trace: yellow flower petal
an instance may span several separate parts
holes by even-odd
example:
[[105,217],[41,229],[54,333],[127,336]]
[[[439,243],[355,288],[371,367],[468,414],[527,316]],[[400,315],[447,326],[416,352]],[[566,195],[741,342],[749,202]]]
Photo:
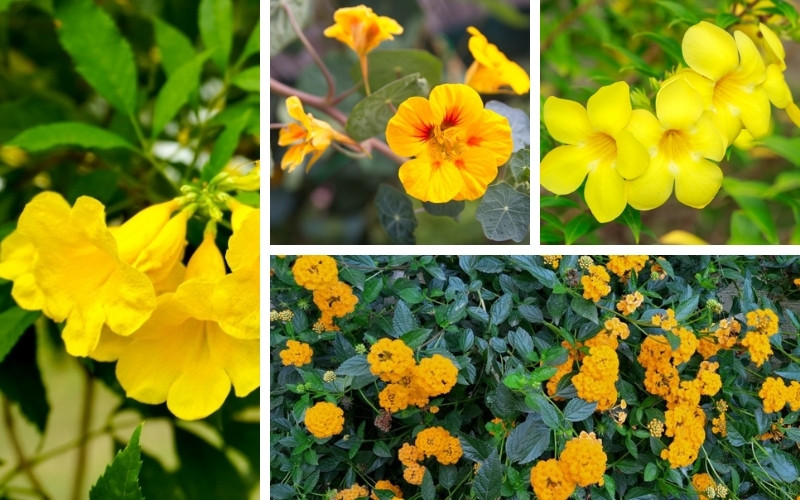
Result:
[[794,102],[790,102],[786,108],[786,111],[789,117],[796,126],[800,127],[800,109]]
[[7,236],[0,244],[0,278],[13,281],[12,296],[19,306],[28,310],[42,310],[45,306],[45,297],[37,282],[33,272],[38,256],[38,252],[30,239],[17,230]]
[[466,144],[472,148],[477,147],[488,150],[493,154],[495,163],[498,167],[503,164],[509,159],[513,146],[513,140],[511,134],[511,128],[506,118],[492,110],[484,109],[480,120],[474,123],[466,129],[465,140]]
[[[154,284],[164,281],[172,272],[174,267],[180,263],[183,258],[186,241],[186,226],[190,215],[188,211],[182,211],[170,219],[163,226],[161,230],[155,237],[151,237],[147,244],[142,247],[139,253],[131,264],[135,269],[146,274]],[[123,240],[121,235],[115,233],[115,238],[118,242]]]
[[557,141],[566,144],[575,145],[585,141],[594,131],[587,112],[583,106],[577,102],[550,96],[545,102],[543,108],[543,119],[549,133]]
[[709,112],[705,112],[693,127],[687,131],[690,150],[700,155],[705,158],[716,161],[721,161],[725,155],[726,143],[721,131],[716,126],[713,121],[712,116]]
[[260,294],[259,290],[260,282],[258,259],[253,259],[249,264],[226,276],[219,281],[214,289],[212,304],[214,308],[214,314],[220,326],[227,334],[240,339],[258,339],[260,335]]
[[630,119],[632,107],[630,100],[630,91],[627,82],[621,81],[601,88],[588,99],[587,106],[588,117],[592,125],[596,130],[604,132],[612,136],[626,127]]
[[217,328],[211,327],[208,331],[208,343],[212,358],[216,364],[223,368],[233,384],[236,396],[244,397],[260,386],[260,344],[258,340],[243,341],[233,338]]
[[708,243],[704,240],[693,234],[683,230],[673,230],[659,238],[659,242],[662,244],[671,245],[707,245]]
[[672,193],[674,181],[673,175],[670,173],[668,161],[660,155],[651,158],[650,165],[643,175],[631,181],[628,181],[628,203],[634,208],[638,210],[650,210],[658,207],[664,204]]
[[655,115],[649,111],[644,109],[635,109],[632,113],[630,122],[626,130],[633,134],[634,136],[649,154],[650,150],[655,151],[664,132],[664,129]]
[[627,190],[625,182],[616,170],[609,164],[602,163],[593,170],[589,172],[584,193],[585,200],[595,218],[602,223],[616,219],[623,211],[627,203]]
[[427,99],[420,97],[411,97],[402,103],[393,117],[389,120],[385,134],[388,144],[393,152],[401,156],[408,157],[416,156],[427,148],[427,142],[431,137],[437,122],[432,112],[430,103]]
[[429,99],[430,107],[434,123],[441,123],[443,129],[456,126],[468,126],[482,117],[483,103],[479,95],[474,89],[462,84],[443,84],[435,87],[431,92]]
[[392,40],[394,35],[403,33],[403,27],[393,19],[385,16],[377,16],[372,9],[363,5],[353,7],[338,8],[334,15],[335,24],[325,29],[323,33],[326,37],[337,39],[348,46],[361,56],[366,54],[375,48],[384,40]]
[[759,30],[762,36],[763,41],[763,45],[767,54],[767,59],[769,63],[774,63],[778,65],[780,70],[783,71],[786,69],[785,58],[785,50],[780,39],[768,26],[763,23],[759,23]]
[[131,336],[123,336],[115,334],[107,327],[103,327],[99,341],[95,348],[91,352],[89,357],[95,360],[106,362],[116,361],[132,341]]
[[150,206],[140,211],[121,225],[117,227],[109,227],[117,242],[120,259],[127,263],[132,264],[138,256],[157,236],[170,219],[173,212],[179,208],[180,204],[176,199]]
[[464,200],[474,200],[480,198],[485,193],[489,183],[490,183],[496,178],[498,171],[494,156],[491,151],[483,148],[471,148],[464,152],[462,157],[455,161],[455,164],[458,168],[463,183],[463,187],[460,193]]
[[741,80],[743,86],[757,85],[762,83],[765,77],[765,64],[754,42],[746,34],[736,31],[734,36],[740,59],[739,67],[736,72],[737,79]]
[[704,108],[702,96],[687,82],[683,79],[676,79],[660,88],[656,98],[656,113],[659,120],[665,129],[684,130],[694,125],[703,113]]
[[[246,215],[243,220],[239,219],[238,221],[233,223],[233,233],[229,240],[225,258],[232,271],[236,271],[240,267],[245,265],[253,260],[257,260],[260,253],[260,210],[246,205],[241,205]],[[238,219],[239,209],[233,210],[232,219]]]
[[618,133],[616,138],[617,154],[617,162],[616,166],[617,170],[622,177],[626,179],[632,179],[642,175],[647,168],[649,164],[650,157],[648,152],[629,130],[623,130]]
[[210,233],[205,233],[202,242],[194,252],[187,265],[185,276],[186,281],[195,278],[215,282],[222,278],[226,273],[224,261],[220,252],[215,242],[214,235]]
[[732,36],[722,29],[706,21],[701,22],[689,28],[682,39],[682,52],[685,60],[690,67],[698,73],[714,81],[718,80],[723,76],[735,70],[740,62],[736,44]]
[[702,159],[695,163],[690,165],[682,165],[675,177],[675,190],[677,199],[682,203],[694,208],[703,208],[713,199],[721,186],[723,175],[721,170],[716,164],[704,159]]
[[169,389],[167,397],[167,406],[172,413],[179,418],[186,420],[195,420],[204,418],[220,408],[230,391],[231,383],[224,369],[219,364],[214,363],[207,343],[203,342],[199,353],[194,356],[183,372],[178,377]]
[[463,182],[459,170],[451,160],[434,160],[425,156],[405,162],[400,168],[398,172],[399,177],[407,193],[411,196],[420,200],[435,203],[444,203],[452,200],[463,188]]
[[485,36],[474,27],[470,26],[467,30],[471,35],[468,44],[469,49],[475,60],[465,74],[465,83],[481,93],[496,93],[502,88],[508,86],[517,94],[523,94],[528,92],[530,88],[530,78],[523,68],[514,62],[509,60],[494,44],[489,43]]
[[751,93],[737,102],[741,115],[742,125],[747,128],[754,138],[757,139],[765,136],[769,133],[769,128],[771,112],[769,99],[764,88],[759,86],[753,89]]
[[309,129],[309,119],[303,107],[301,100],[296,96],[291,96],[286,99],[286,107],[290,117],[298,121],[305,129]]
[[571,193],[578,189],[586,177],[589,171],[589,165],[594,159],[589,149],[583,146],[566,145],[558,147],[548,152],[542,160],[540,166],[540,183],[546,189],[556,194],[562,195]]
[[783,73],[777,64],[770,64],[766,69],[766,76],[763,87],[771,103],[776,107],[782,109],[786,107],[792,100],[791,92],[786,81]]

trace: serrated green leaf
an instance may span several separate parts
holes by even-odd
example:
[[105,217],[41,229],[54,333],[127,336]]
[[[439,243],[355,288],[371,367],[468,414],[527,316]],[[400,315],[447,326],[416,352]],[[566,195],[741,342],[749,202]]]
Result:
[[425,79],[421,78],[418,72],[409,75],[384,86],[356,104],[348,118],[345,128],[348,135],[357,141],[361,141],[374,136],[381,137],[384,133],[388,122],[402,102],[411,97],[427,95],[429,87]]
[[512,151],[516,152],[530,145],[530,119],[526,113],[519,109],[511,107],[499,101],[492,100],[486,103],[485,108],[499,114],[507,119],[511,128],[513,144]]
[[260,66],[256,66],[243,70],[233,78],[232,83],[241,89],[250,92],[258,92],[260,88]]
[[144,423],[140,423],[135,429],[127,446],[118,452],[111,464],[106,467],[105,471],[90,490],[90,500],[142,500],[143,498],[139,484],[139,473],[141,469],[140,449],[139,440]]
[[360,354],[352,357],[344,361],[336,370],[336,374],[342,376],[363,376],[371,374],[370,367],[365,355]]
[[392,187],[385,184],[380,184],[376,197],[376,205],[378,213],[379,221],[391,240],[396,243],[407,244],[414,244],[415,240],[414,233],[417,223],[412,204],[409,198]]
[[19,339],[28,327],[34,323],[37,318],[42,314],[38,311],[27,311],[17,307],[13,307],[0,313],[0,363],[2,363],[6,356],[13,348]]
[[435,500],[436,496],[436,487],[433,480],[432,476],[430,472],[424,474],[423,479],[421,486],[421,493],[423,500]]
[[133,51],[127,41],[123,38],[111,17],[91,0],[64,0],[58,4],[55,15],[60,24],[58,34],[61,44],[74,61],[76,70],[85,78],[88,83],[116,109],[130,116],[136,113],[137,83],[137,75]]
[[465,201],[451,201],[446,203],[435,203],[423,202],[423,208],[432,215],[437,216],[447,216],[456,219],[463,210],[465,206]]
[[14,145],[33,153],[40,152],[59,146],[75,146],[87,149],[110,149],[121,148],[131,150],[135,150],[134,146],[124,139],[113,132],[81,122],[62,122],[36,126],[24,131],[9,141],[8,145]]
[[518,182],[524,182],[530,180],[530,152],[529,148],[524,148],[513,153],[509,160],[508,164],[510,167],[514,179]]
[[167,76],[171,75],[188,61],[195,57],[196,53],[193,45],[189,38],[181,31],[157,17],[153,19],[154,32],[156,43],[160,52],[162,65]]
[[590,417],[594,412],[597,406],[597,402],[588,402],[578,398],[572,398],[567,404],[564,409],[564,415],[566,419],[572,422],[578,422]]
[[270,37],[270,57],[274,56],[293,41],[297,39],[297,34],[290,22],[283,5],[285,5],[290,9],[300,28],[302,29],[307,25],[310,20],[312,11],[310,0],[270,0],[270,25],[269,29]]
[[398,337],[418,327],[417,321],[413,314],[403,300],[399,300],[395,306],[392,322],[392,325],[394,336]]
[[231,0],[201,0],[198,9],[198,22],[200,34],[205,48],[213,51],[211,58],[221,72],[225,72],[230,56],[233,38],[233,16]]
[[514,240],[516,243],[521,241],[528,235],[530,220],[530,197],[516,191],[509,185],[505,183],[500,183],[489,187],[484,195],[478,208],[475,217],[480,223],[487,238],[496,241]]
[[203,65],[210,55],[207,51],[187,61],[171,74],[159,92],[154,105],[152,128],[151,134],[153,138],[157,137],[168,123],[189,100],[190,96],[195,92],[199,85],[199,80]]
[[527,464],[537,459],[549,447],[550,441],[550,430],[539,422],[535,421],[530,414],[523,423],[512,429],[506,442],[506,452],[510,461],[520,464]]
[[[416,74],[427,81],[429,87],[433,88],[441,82],[442,70],[442,63],[441,59],[424,50],[414,49],[387,49],[374,51],[368,54],[368,69],[370,89],[374,91],[409,75]],[[358,82],[362,79],[360,65],[356,64],[351,68],[350,73],[353,81]]]
[[204,167],[202,173],[202,179],[208,181],[221,172],[229,160],[232,158],[238,144],[240,136],[249,122],[251,110],[246,108],[243,113],[237,118],[231,121],[217,139],[212,151],[209,161]]
[[596,324],[599,324],[598,313],[598,309],[594,302],[588,300],[578,296],[573,296],[571,304],[571,308],[574,312],[583,317]]
[[498,451],[494,448],[488,458],[482,462],[473,482],[473,492],[479,500],[496,500],[500,495],[500,491],[503,478],[503,467],[500,461]]

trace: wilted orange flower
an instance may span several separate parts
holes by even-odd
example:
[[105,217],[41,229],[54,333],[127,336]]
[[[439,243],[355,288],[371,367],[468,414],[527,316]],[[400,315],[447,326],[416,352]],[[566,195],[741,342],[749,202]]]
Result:
[[302,164],[307,154],[313,154],[306,167],[307,172],[334,140],[346,144],[355,145],[354,141],[345,135],[335,130],[327,122],[314,118],[311,113],[306,114],[299,98],[291,95],[286,101],[286,106],[290,116],[300,123],[290,123],[279,131],[278,145],[283,146],[293,145],[286,152],[281,161],[281,169],[290,171]]
[[355,51],[359,56],[363,56],[377,47],[382,41],[394,39],[393,35],[403,34],[403,27],[395,20],[386,16],[377,16],[372,9],[363,5],[353,7],[338,8],[334,14],[335,24],[325,29],[323,33],[326,37],[337,39]]
[[489,183],[496,178],[499,166],[508,160],[513,146],[510,127],[507,119],[490,110],[484,109],[480,96],[471,88],[462,84],[444,84],[433,88],[429,99],[412,97],[403,102],[387,124],[386,139],[392,151],[401,156],[416,157],[402,164],[398,173],[406,191],[411,196],[425,202],[444,203],[453,200],[474,200],[484,195]]
[[509,87],[517,94],[526,94],[530,88],[530,78],[523,68],[514,62],[509,60],[495,45],[488,42],[487,38],[474,27],[470,26],[466,29],[471,35],[468,44],[469,49],[475,60],[468,69],[465,76],[465,83],[479,92],[484,93],[499,93],[503,87]]

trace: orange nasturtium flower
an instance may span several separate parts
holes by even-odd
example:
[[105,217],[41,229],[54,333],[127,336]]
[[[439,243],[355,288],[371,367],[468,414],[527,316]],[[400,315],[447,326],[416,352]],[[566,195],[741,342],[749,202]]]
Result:
[[336,39],[350,47],[358,55],[361,66],[362,74],[367,91],[369,95],[367,72],[367,54],[378,46],[382,41],[394,39],[393,35],[403,34],[403,27],[395,20],[386,16],[377,16],[372,9],[363,5],[358,6],[341,8],[334,13],[335,24],[325,29],[323,33],[327,37]]
[[565,144],[550,151],[541,161],[540,182],[544,188],[558,195],[564,195],[576,191],[586,178],[584,197],[592,213],[599,222],[608,222],[621,215],[628,201],[628,192],[626,181],[639,177],[647,170],[650,159],[647,151],[631,132],[629,125],[632,114],[629,85],[624,82],[618,82],[602,87],[588,99],[586,108],[576,102],[551,96],[544,102],[543,119],[549,133],[555,140]]
[[290,123],[279,131],[278,145],[283,146],[292,145],[286,152],[281,161],[281,169],[291,171],[303,163],[306,155],[314,153],[306,168],[307,172],[334,140],[345,144],[356,145],[354,141],[345,135],[333,129],[330,124],[316,118],[310,113],[305,113],[302,103],[298,97],[291,96],[285,101],[290,116],[301,123]]
[[422,97],[412,97],[403,102],[388,123],[386,133],[387,141],[392,151],[401,156],[414,157],[400,166],[399,177],[409,195],[426,202],[443,203],[453,200],[474,200],[484,195],[489,183],[497,177],[498,167],[508,160],[513,146],[510,126],[506,118],[490,110],[484,109],[481,99],[476,91],[464,84],[445,84],[434,87],[428,100]]
[[475,60],[468,69],[465,76],[465,83],[481,93],[499,93],[504,86],[510,87],[516,94],[526,94],[530,88],[530,78],[523,68],[514,62],[509,60],[494,44],[489,43],[486,37],[474,27],[470,26],[466,29],[471,35],[468,44],[469,49]]

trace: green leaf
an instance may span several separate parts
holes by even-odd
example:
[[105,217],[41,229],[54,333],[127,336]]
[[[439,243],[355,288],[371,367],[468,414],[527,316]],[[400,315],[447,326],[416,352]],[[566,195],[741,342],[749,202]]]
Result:
[[789,161],[795,166],[800,166],[800,137],[789,138],[776,135],[772,135],[758,140],[757,144],[763,146]]
[[714,24],[723,29],[726,29],[735,24],[739,23],[739,18],[735,15],[731,13],[727,12],[719,12],[715,19]]
[[90,500],[139,500],[143,499],[138,479],[141,466],[139,438],[144,423],[140,423],[134,431],[128,444],[124,449],[119,451],[111,464],[106,467],[105,471],[90,490]]
[[651,462],[646,465],[644,473],[644,481],[649,482],[653,481],[657,477],[658,471],[658,467],[656,463]]
[[499,2],[496,0],[469,0],[470,3],[477,4],[481,6],[489,12],[492,18],[496,19],[509,27],[519,29],[528,28],[530,24],[529,16],[525,14],[509,3]]
[[696,12],[677,2],[665,0],[658,0],[655,2],[665,8],[668,12],[690,24],[696,24],[701,20]]
[[514,178],[517,182],[524,182],[530,179],[530,148],[524,148],[514,152],[510,158],[508,163]]
[[210,55],[207,51],[189,60],[171,74],[159,92],[154,105],[153,118],[151,135],[154,139],[161,133],[167,124],[189,100],[190,96],[195,92],[199,85],[199,81],[203,65]]
[[766,448],[767,456],[769,457],[772,469],[776,472],[776,474],[783,482],[791,484],[795,482],[798,478],[798,471],[796,463],[793,460],[791,456],[782,451],[771,448]]
[[371,375],[370,366],[364,354],[358,354],[344,361],[336,370],[336,374],[342,376],[362,376]]
[[396,243],[407,244],[415,244],[414,232],[417,225],[417,222],[410,199],[389,185],[381,184],[378,189],[376,197],[376,204],[379,221],[391,240]]
[[732,213],[730,223],[730,229],[731,235],[727,243],[730,244],[765,244],[764,239],[755,223],[741,210],[737,210]]
[[201,0],[198,9],[198,21],[200,34],[206,49],[213,50],[211,58],[221,72],[225,72],[230,57],[233,35],[233,23],[232,0]]
[[214,499],[235,499],[248,498],[249,491],[237,468],[233,464],[224,450],[215,447],[193,433],[177,425],[174,429],[175,439],[175,447],[181,466],[175,473],[181,485],[187,500]]
[[403,300],[399,300],[395,306],[392,322],[393,336],[398,337],[418,327],[417,321],[413,314]]
[[579,315],[587,319],[593,323],[599,324],[598,313],[598,309],[594,302],[588,300],[578,296],[574,296],[571,303],[571,309]]
[[361,141],[374,136],[380,137],[384,134],[388,121],[394,116],[396,108],[407,99],[414,96],[426,96],[429,88],[425,79],[419,77],[419,73],[414,73],[384,86],[356,104],[348,118],[345,128],[348,135],[357,141]]
[[506,442],[506,452],[509,459],[513,462],[521,464],[526,464],[536,460],[549,447],[551,431],[545,426],[534,420],[532,415],[529,415],[525,422],[512,429]]
[[248,39],[239,60],[243,62],[250,56],[259,52],[260,50],[260,21],[258,21],[255,26]]
[[110,149],[121,148],[131,150],[135,150],[134,146],[121,137],[107,130],[84,123],[78,122],[61,122],[32,127],[24,131],[9,141],[8,145],[14,145],[33,153],[40,152],[59,146],[75,146],[87,149]]
[[202,173],[203,180],[209,181],[220,172],[223,170],[228,161],[232,158],[238,144],[240,136],[249,122],[251,111],[250,109],[247,109],[237,118],[231,121],[217,139],[211,154],[209,161],[204,167]]
[[650,32],[645,32],[634,36],[633,38],[637,38],[639,36],[646,38],[654,42],[671,58],[672,62],[679,63],[683,63],[682,50],[680,44],[673,38],[661,34]]
[[60,24],[58,34],[61,44],[74,61],[76,69],[97,92],[107,100],[116,109],[130,116],[135,115],[137,104],[137,74],[133,51],[127,41],[123,38],[111,17],[91,0],[64,0],[58,4],[55,15]]
[[566,225],[564,229],[565,241],[566,244],[570,245],[574,243],[581,237],[595,229],[600,225],[592,215],[587,213],[581,213],[571,219]]
[[290,9],[300,28],[302,29],[307,25],[311,18],[312,9],[310,0],[270,0],[270,25],[269,29],[270,37],[270,58],[276,55],[292,42],[297,39],[297,34],[290,22],[286,12],[281,4],[285,4]]
[[232,83],[243,90],[250,92],[258,92],[260,88],[260,66],[256,66],[243,70],[233,78]]
[[[540,283],[544,286],[551,289],[555,288],[561,284],[556,274],[550,269],[545,268],[538,264],[537,263],[532,256],[510,256],[509,259],[516,265],[530,274]],[[540,261],[542,259],[537,257]],[[538,313],[540,316],[541,312]]]
[[487,238],[497,241],[512,240],[519,243],[528,235],[530,220],[530,197],[516,191],[509,185],[505,183],[500,183],[489,187],[484,195],[478,208],[475,217],[480,223]]
[[723,187],[727,193],[733,197],[744,213],[759,230],[768,243],[774,244],[778,244],[779,240],[776,227],[769,210],[765,202],[762,198],[767,186],[762,183],[746,181],[739,181],[735,179],[727,178],[723,182]]
[[511,107],[499,101],[492,100],[486,103],[485,108],[499,114],[507,119],[511,128],[513,144],[512,151],[516,152],[530,145],[530,120],[527,114],[523,111],[519,109]]
[[[413,74],[417,74],[426,81],[431,89],[441,82],[442,70],[442,63],[441,59],[424,50],[414,49],[387,49],[374,51],[368,54],[368,70],[370,89],[374,90],[379,89],[395,81]],[[356,64],[351,69],[350,73],[354,82],[360,82],[362,78],[360,65]]]
[[500,461],[498,451],[494,448],[488,458],[482,462],[473,482],[473,492],[479,500],[496,500],[500,495],[500,491],[503,478],[503,467]]
[[13,307],[0,313],[0,363],[2,363],[6,356],[13,348],[19,339],[29,326],[32,325],[41,314],[40,311],[27,311],[17,307]]
[[36,427],[40,434],[44,433],[50,409],[42,379],[37,362],[37,335],[28,335],[21,337],[0,365],[0,391],[8,400],[18,403],[23,416]]
[[171,76],[176,70],[195,57],[196,53],[193,44],[187,36],[181,31],[156,16],[153,20],[155,39],[161,55],[162,65],[167,76]]
[[423,202],[423,208],[432,215],[437,216],[448,216],[457,220],[458,215],[462,212],[465,206],[465,201],[451,201],[446,203],[435,203]]
[[421,486],[421,492],[423,500],[435,500],[436,496],[436,487],[433,481],[432,474],[429,472],[424,474],[423,479]]
[[618,217],[618,221],[626,225],[631,231],[633,235],[635,243],[638,244],[640,239],[642,229],[641,212],[630,206],[626,206],[626,207],[622,214]]
[[567,404],[564,409],[564,415],[567,420],[573,422],[578,422],[589,418],[594,412],[597,406],[597,402],[591,402],[591,403],[579,398],[572,398]]
[[0,0],[0,13],[7,11],[9,7],[15,0]]

